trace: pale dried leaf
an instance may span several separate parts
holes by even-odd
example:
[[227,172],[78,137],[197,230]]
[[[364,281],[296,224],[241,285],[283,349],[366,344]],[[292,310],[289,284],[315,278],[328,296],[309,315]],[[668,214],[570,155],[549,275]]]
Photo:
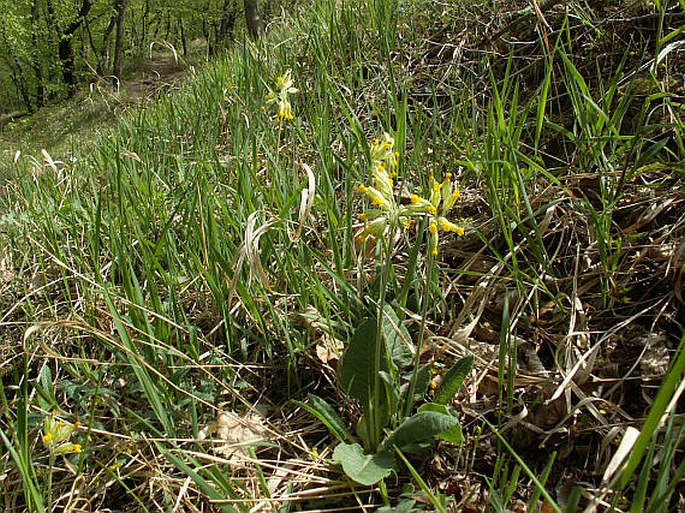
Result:
[[641,374],[643,379],[651,379],[664,376],[668,371],[670,360],[668,349],[665,344],[665,338],[657,334],[650,334],[644,337],[643,343],[645,347],[645,351],[640,361],[640,366]]
[[211,439],[218,444],[214,449],[218,454],[223,455],[232,460],[236,452],[247,457],[250,448],[267,439],[267,429],[264,424],[263,417],[257,413],[251,412],[240,414],[230,411],[222,411],[217,416],[215,421],[204,427],[199,433],[199,440]]
[[626,431],[616,452],[609,463],[603,475],[603,480],[606,484],[612,479],[622,464],[630,453],[635,444],[640,433],[639,429],[629,426]]

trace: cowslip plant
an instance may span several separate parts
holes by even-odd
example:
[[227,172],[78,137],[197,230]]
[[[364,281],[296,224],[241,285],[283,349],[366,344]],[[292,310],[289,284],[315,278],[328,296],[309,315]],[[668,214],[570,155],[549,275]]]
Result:
[[49,451],[52,454],[58,455],[62,454],[77,453],[81,452],[81,445],[70,442],[69,440],[74,432],[77,428],[79,424],[71,424],[57,418],[52,414],[44,418],[42,441],[44,445]]
[[386,302],[386,291],[393,264],[393,246],[398,230],[411,226],[412,221],[425,221],[423,225],[428,227],[427,276],[425,294],[430,292],[435,258],[438,253],[438,230],[463,234],[463,229],[446,218],[460,194],[448,174],[443,182],[432,181],[431,193],[427,198],[414,194],[406,206],[396,197],[394,181],[398,155],[394,150],[394,139],[386,133],[370,145],[369,185],[362,184],[357,188],[372,204],[359,216],[365,223],[356,236],[362,243],[372,238],[381,246],[377,252],[380,284],[375,313],[364,319],[354,332],[343,357],[339,378],[347,395],[359,403],[362,413],[356,424],[356,437],[349,431],[333,407],[317,396],[309,395],[309,404],[302,406],[323,422],[340,441],[333,454],[333,459],[352,480],[364,485],[372,485],[382,480],[395,470],[395,453],[417,451],[429,446],[435,438],[458,444],[463,440],[458,420],[453,414],[448,404],[457,392],[473,363],[472,355],[461,359],[445,374],[431,401],[416,407],[418,402],[425,397],[430,381],[430,368],[420,363],[422,336],[429,298],[423,299],[422,324],[416,344],[393,307]]
[[300,91],[294,87],[291,70],[287,70],[283,75],[277,77],[276,82],[276,90],[270,90],[265,99],[266,106],[275,104],[277,109],[276,114],[274,118],[274,122],[279,123],[283,120],[290,120],[294,118],[292,110],[292,106],[289,100],[289,96]]
[[44,446],[48,451],[49,463],[46,486],[47,490],[47,505],[51,505],[53,489],[52,483],[54,470],[57,456],[81,452],[82,448],[80,444],[69,441],[78,427],[78,423],[74,424],[69,423],[57,418],[54,413],[44,417],[42,432],[42,441]]

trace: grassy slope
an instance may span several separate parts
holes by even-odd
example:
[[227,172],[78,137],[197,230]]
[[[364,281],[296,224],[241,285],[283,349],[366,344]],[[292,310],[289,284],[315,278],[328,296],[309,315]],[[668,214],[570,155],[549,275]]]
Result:
[[[378,494],[354,492],[338,472],[326,466],[331,441],[324,429],[292,402],[312,391],[339,403],[349,421],[355,416],[334,389],[336,353],[367,310],[366,298],[374,295],[373,262],[358,258],[353,239],[361,206],[354,188],[367,181],[368,141],[392,130],[399,148],[401,190],[426,190],[430,177],[453,173],[462,183],[465,238],[441,236],[439,288],[426,292],[420,274],[408,283],[409,297],[431,301],[426,358],[441,367],[468,351],[477,355],[476,371],[457,403],[468,439],[461,452],[447,446],[418,464],[432,487],[452,495],[450,506],[460,511],[534,502],[534,487],[485,422],[493,423],[534,474],[548,476],[554,500],[564,503],[576,482],[599,484],[617,426],[640,425],[667,368],[644,363],[672,356],[682,334],[683,153],[682,109],[671,93],[678,65],[635,73],[674,27],[664,11],[661,25],[642,29],[644,54],[629,54],[622,68],[609,36],[622,38],[621,27],[587,29],[596,14],[573,6],[570,18],[557,11],[546,12],[551,60],[530,16],[509,29],[507,22],[523,15],[497,8],[492,12],[431,2],[398,6],[389,0],[362,7],[363,2],[321,2],[302,18],[280,20],[257,46],[245,44],[224,61],[214,63],[180,91],[122,119],[113,134],[76,163],[19,161],[13,179],[0,190],[0,322],[5,356],[2,430],[9,449],[4,507],[41,509],[46,502],[88,501],[91,508],[180,507],[191,510],[235,509],[247,511],[269,496],[308,508],[379,503]],[[196,440],[205,428],[221,428],[220,410],[240,412],[254,434],[271,442],[257,449],[258,462]],[[83,424],[73,436],[85,449],[52,467],[39,437],[42,421],[49,412]],[[289,68],[300,91],[292,100],[296,119],[278,126],[262,108],[269,85]],[[403,288],[414,238],[411,234],[397,244],[392,291]],[[315,170],[316,195],[310,215],[300,215],[301,192],[308,182],[303,163]],[[668,489],[671,461],[667,457],[657,470],[657,492]],[[639,503],[639,486],[607,498]],[[597,54],[576,55],[582,45],[598,47]],[[539,445],[557,452],[556,459],[540,455]],[[406,324],[413,333],[419,328],[409,313]],[[643,13],[614,12],[628,20]],[[265,416],[247,415],[256,404]],[[389,490],[394,503],[400,490]]]

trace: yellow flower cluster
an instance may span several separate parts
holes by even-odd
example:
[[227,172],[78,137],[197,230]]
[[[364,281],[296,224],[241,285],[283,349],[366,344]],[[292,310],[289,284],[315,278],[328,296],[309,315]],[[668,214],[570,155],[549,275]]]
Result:
[[418,197],[417,202],[428,202],[430,205],[429,213],[431,216],[428,229],[431,235],[430,240],[431,251],[434,256],[438,254],[438,231],[449,232],[454,232],[459,236],[463,236],[465,231],[463,227],[458,226],[450,221],[445,217],[453,207],[456,201],[460,196],[460,190],[454,187],[451,173],[446,173],[445,178],[443,182],[438,182],[431,178],[432,184],[432,189],[429,201]]
[[370,236],[380,238],[390,226],[400,226],[409,227],[413,217],[429,217],[428,231],[430,248],[433,255],[438,255],[438,231],[453,232],[462,237],[465,229],[448,220],[446,216],[453,207],[460,194],[453,182],[451,173],[447,173],[443,182],[437,182],[432,178],[432,189],[429,199],[413,194],[409,205],[400,205],[395,198],[393,181],[396,173],[398,153],[394,149],[394,140],[388,133],[384,133],[382,138],[372,142],[370,149],[372,162],[371,171],[371,182],[369,186],[362,184],[357,189],[371,200],[371,208],[360,215],[360,219],[367,223],[357,236],[364,241]]
[[74,424],[70,424],[57,419],[53,413],[52,415],[45,417],[43,424],[43,433],[42,440],[45,447],[56,454],[80,453],[82,449],[80,444],[71,443],[69,439],[78,426],[78,423]]
[[284,119],[289,120],[294,118],[291,104],[288,97],[289,95],[299,92],[299,90],[293,86],[293,82],[291,74],[291,70],[287,70],[284,74],[276,78],[277,91],[270,91],[265,97],[265,101],[266,105],[277,104],[277,113],[273,120],[277,123]]

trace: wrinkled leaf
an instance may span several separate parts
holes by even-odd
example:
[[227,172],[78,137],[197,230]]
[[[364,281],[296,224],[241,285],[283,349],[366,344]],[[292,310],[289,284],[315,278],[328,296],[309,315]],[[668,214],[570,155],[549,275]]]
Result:
[[406,328],[402,323],[391,305],[385,304],[383,311],[383,316],[382,329],[385,343],[389,351],[394,364],[400,369],[410,364],[413,357],[411,336]]
[[[457,422],[454,426],[443,432],[439,433],[435,436],[443,440],[451,443],[455,445],[460,445],[464,440],[463,434],[459,423]],[[437,412],[446,415],[451,415],[447,407],[444,405],[433,403],[425,403],[419,407],[418,412],[430,411]]]
[[[348,394],[357,399],[363,404],[367,403],[372,395],[375,381],[374,370],[374,359],[376,340],[376,318],[368,318],[361,323],[354,333],[343,358],[340,377],[343,387]],[[385,370],[388,366],[382,366],[380,370]]]
[[412,499],[401,499],[397,505],[393,507],[391,506],[384,506],[376,510],[376,513],[413,513],[417,511],[424,511],[421,509],[415,508],[416,501]]
[[364,454],[361,446],[357,443],[353,444],[340,443],[333,452],[333,461],[342,465],[343,470],[348,477],[358,483],[367,486],[372,485],[380,481],[392,473],[395,469],[395,460],[388,452],[382,452],[374,454]]
[[455,396],[472,367],[475,359],[473,355],[468,355],[455,363],[447,372],[444,377],[442,382],[436,391],[433,403],[446,404]]
[[402,449],[430,439],[435,436],[439,435],[450,430],[459,424],[457,418],[449,414],[433,411],[419,411],[411,417],[407,419],[391,433],[382,445],[387,448],[391,448],[395,446]]
[[[431,370],[432,366],[429,364],[420,367],[418,371],[415,390],[414,391],[414,397],[410,399],[412,404],[424,398],[428,391],[431,380]],[[409,382],[412,378],[412,372],[409,372],[402,378]],[[406,392],[409,393],[409,387],[407,387]],[[404,400],[407,401],[406,394]]]

